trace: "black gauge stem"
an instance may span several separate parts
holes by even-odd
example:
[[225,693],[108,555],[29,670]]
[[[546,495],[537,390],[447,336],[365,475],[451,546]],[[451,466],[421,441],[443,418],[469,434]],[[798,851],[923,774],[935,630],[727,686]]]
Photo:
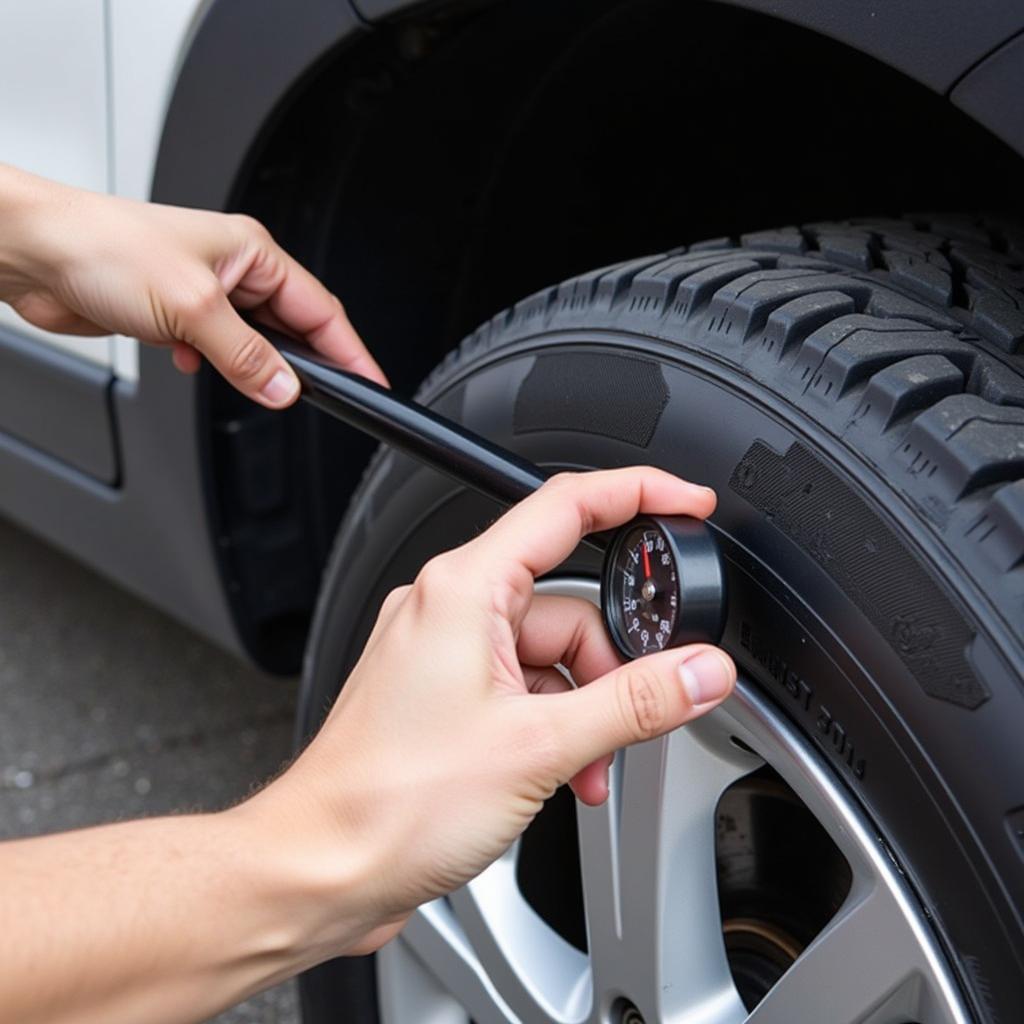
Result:
[[[343,370],[314,354],[309,348],[280,333],[260,327],[298,375],[305,401],[501,504],[511,506],[535,491],[550,475],[536,465],[424,407],[362,377]],[[596,533],[585,539],[588,545],[604,552],[611,536]]]

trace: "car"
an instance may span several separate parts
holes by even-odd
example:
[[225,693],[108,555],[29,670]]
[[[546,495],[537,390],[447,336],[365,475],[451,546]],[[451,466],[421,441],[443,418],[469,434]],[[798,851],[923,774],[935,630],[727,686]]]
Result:
[[[305,1024],[523,1023],[996,1024],[1020,1019],[1024,977],[1024,239],[1019,220],[1024,149],[1024,7],[1000,2],[821,0],[438,0],[163,0],[16,0],[5,5],[0,43],[0,158],[77,186],[255,216],[338,295],[398,390],[551,470],[650,463],[717,488],[720,503],[711,521],[726,558],[730,598],[723,644],[741,669],[736,696],[701,722],[617,756],[608,805],[586,809],[561,790],[507,855],[458,893],[424,907],[378,956],[329,961],[300,980]],[[298,743],[318,727],[387,594],[438,551],[468,539],[495,516],[496,506],[304,406],[274,414],[248,403],[212,372],[180,377],[164,354],[125,338],[85,340],[43,335],[5,309],[0,322],[0,511],[264,670],[301,678]],[[538,588],[595,600],[599,566],[583,548]]]

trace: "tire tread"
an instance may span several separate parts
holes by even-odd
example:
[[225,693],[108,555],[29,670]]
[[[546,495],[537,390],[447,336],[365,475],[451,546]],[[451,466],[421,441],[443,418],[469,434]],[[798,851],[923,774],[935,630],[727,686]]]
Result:
[[417,397],[429,402],[466,361],[542,330],[590,327],[598,311],[604,324],[645,333],[725,362],[798,407],[865,460],[920,513],[991,596],[1020,640],[1024,635],[1024,228],[991,218],[923,212],[897,219],[877,217],[815,223],[710,240],[592,271],[530,296],[476,329],[424,382]]

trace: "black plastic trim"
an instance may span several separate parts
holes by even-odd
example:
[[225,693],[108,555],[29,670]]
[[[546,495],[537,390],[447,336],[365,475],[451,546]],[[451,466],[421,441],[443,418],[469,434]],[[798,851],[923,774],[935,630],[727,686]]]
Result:
[[110,393],[113,377],[109,369],[49,346],[32,342],[11,330],[0,328],[0,431],[63,462],[102,483],[115,484],[119,480],[120,470]]

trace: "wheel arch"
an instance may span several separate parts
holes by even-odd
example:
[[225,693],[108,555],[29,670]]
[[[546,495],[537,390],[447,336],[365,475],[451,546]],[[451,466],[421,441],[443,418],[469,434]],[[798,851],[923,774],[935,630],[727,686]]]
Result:
[[[270,0],[212,0],[190,38],[168,106],[154,174],[153,198],[221,209],[228,201],[245,159],[290,91],[342,42],[360,43],[372,25],[456,5],[412,0],[306,0],[283,7]],[[872,57],[943,95],[954,93],[981,65],[1024,66],[1024,54],[1014,38],[1024,32],[1024,11],[996,0],[984,0],[972,6],[970,19],[965,21],[959,0],[916,0],[891,6],[841,0],[709,0],[764,14],[813,31]],[[1006,137],[1005,113],[997,108],[1015,98],[1010,80],[985,89],[985,95],[966,104],[969,115]],[[1006,141],[1024,155],[1024,131]],[[230,96],[230,104],[211,102],[211,96]],[[478,0],[476,6],[486,6],[495,0]]]
[[[985,0],[972,6],[970,19],[965,21],[963,5],[954,0],[917,0],[889,5],[860,0],[714,0],[771,16],[814,31],[870,56],[946,96],[1024,155],[1024,128],[1008,117],[1006,106],[1020,91],[1019,84],[1024,73],[1024,51],[1011,45],[1024,30],[1024,11],[995,0]],[[423,0],[351,0],[354,7],[370,24],[411,14],[431,5]],[[982,64],[989,65],[975,83],[967,81]],[[958,96],[956,89],[962,85],[966,86]]]

